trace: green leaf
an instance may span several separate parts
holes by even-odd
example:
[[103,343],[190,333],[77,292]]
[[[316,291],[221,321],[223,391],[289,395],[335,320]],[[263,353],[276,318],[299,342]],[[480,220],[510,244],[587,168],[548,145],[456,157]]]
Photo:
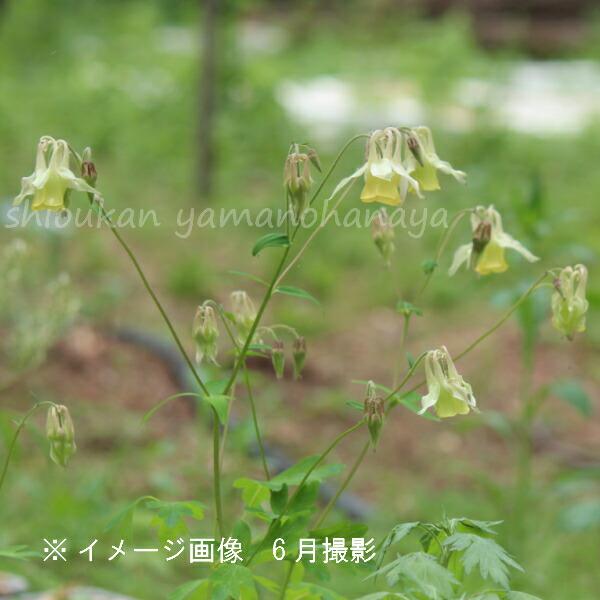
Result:
[[343,521],[330,526],[309,531],[309,537],[318,540],[323,540],[326,538],[340,537],[338,538],[350,539],[354,537],[364,537],[368,529],[366,524],[357,523],[349,521]]
[[29,550],[27,546],[23,545],[11,546],[13,547],[0,548],[0,558],[7,558],[19,560],[25,560],[29,558],[40,557],[39,553]]
[[385,555],[391,546],[404,538],[411,533],[414,529],[420,525],[420,522],[410,522],[399,524],[392,528],[382,543],[381,547],[378,554],[379,554],[376,564],[376,568],[379,569],[384,561]]
[[242,500],[247,508],[258,508],[265,502],[269,500],[270,494],[270,490],[261,482],[247,478],[239,478],[233,483],[234,488],[242,490]]
[[289,246],[289,239],[287,235],[282,233],[278,233],[269,233],[263,236],[257,240],[252,249],[252,255],[255,256],[259,254],[263,249],[268,247],[285,246]]
[[555,395],[569,404],[576,409],[583,415],[587,417],[591,416],[592,412],[592,404],[589,397],[579,382],[571,379],[566,379],[554,383],[551,387],[551,392]]
[[411,600],[409,597],[401,593],[391,592],[376,592],[371,594],[366,595],[359,598],[356,600],[390,600],[396,598],[403,600]]
[[203,399],[213,407],[216,413],[221,424],[224,426],[227,420],[228,406],[232,396],[220,395],[214,395],[206,396],[205,395]]
[[144,423],[151,419],[154,415],[157,412],[168,403],[173,400],[178,398],[187,397],[196,397],[201,398],[203,397],[199,394],[191,392],[182,392],[170,396],[164,399],[158,403],[143,415],[142,422]]
[[127,505],[114,516],[105,527],[105,531],[107,532],[111,530],[125,531],[129,531],[132,526],[134,513],[139,504],[149,501],[156,501],[157,499],[152,496],[142,496]]
[[286,285],[287,286],[278,286],[274,291],[277,293],[279,293],[304,299],[314,303],[320,306],[320,301],[308,292],[300,288]]
[[507,589],[509,585],[508,566],[522,571],[520,565],[513,560],[500,545],[493,540],[470,533],[455,533],[442,542],[449,550],[463,553],[461,559],[467,575],[477,566],[481,575],[485,579],[490,579]]
[[270,504],[272,510],[274,514],[279,515],[283,512],[288,500],[288,489],[287,485],[283,485],[280,490],[275,490],[271,491]]
[[458,528],[458,532],[465,533],[472,533],[474,529],[479,532],[492,535],[496,535],[495,528],[504,522],[502,521],[483,521],[462,517],[449,520],[450,531],[451,530],[453,534]]
[[408,591],[412,590],[432,600],[438,600],[445,598],[452,597],[454,586],[459,583],[452,573],[438,563],[434,557],[422,552],[417,552],[401,556],[370,576],[385,575],[389,586],[393,586],[402,581],[402,587]]
[[[306,474],[319,459],[319,455],[315,455],[303,459],[291,467],[275,476],[268,482],[263,483],[272,490],[277,490],[281,489],[283,485],[292,486],[299,485]],[[345,468],[340,464],[324,465],[319,466],[312,471],[305,483],[320,482],[328,478],[339,474]]]
[[235,600],[250,600],[258,598],[253,576],[251,570],[241,565],[227,563],[221,565],[211,573],[210,579],[212,586],[211,600],[228,600],[232,598]]
[[235,270],[228,270],[227,272],[230,274],[238,276],[247,278],[268,287],[268,283],[259,277],[249,273],[243,271]]
[[209,598],[208,594],[210,585],[209,581],[205,579],[200,579],[187,582],[177,588],[169,595],[168,600],[203,600]]
[[421,396],[417,391],[413,391],[401,396],[395,396],[390,400],[396,404],[400,404],[419,416],[428,420],[436,421],[440,421],[439,417],[432,413],[426,412],[419,414],[421,407]]

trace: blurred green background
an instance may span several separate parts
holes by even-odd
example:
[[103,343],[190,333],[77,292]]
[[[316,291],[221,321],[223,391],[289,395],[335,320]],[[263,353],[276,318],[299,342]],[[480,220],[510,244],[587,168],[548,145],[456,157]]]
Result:
[[[70,405],[77,428],[78,453],[67,471],[59,472],[48,461],[41,419],[26,430],[0,500],[0,546],[26,545],[39,553],[42,537],[68,537],[73,550],[98,537],[109,552],[104,526],[121,507],[141,495],[210,501],[210,446],[203,412],[195,423],[186,405],[172,406],[147,425],[139,424],[144,411],[178,389],[163,364],[146,350],[114,339],[113,332],[128,326],[167,339],[163,325],[131,269],[107,232],[93,228],[12,228],[7,212],[21,177],[31,172],[37,139],[44,134],[67,139],[75,148],[92,147],[107,207],[155,209],[161,224],[124,230],[182,332],[189,331],[195,306],[209,296],[226,302],[229,292],[244,285],[258,301],[261,287],[227,272],[234,268],[268,278],[278,252],[251,257],[252,242],[266,231],[252,227],[194,228],[184,240],[181,216],[210,207],[276,208],[283,205],[282,169],[291,140],[312,144],[327,166],[347,138],[381,126],[427,124],[433,129],[439,155],[469,174],[465,188],[448,179],[423,201],[411,200],[408,208],[451,211],[492,202],[503,214],[506,229],[542,259],[532,266],[512,255],[508,273],[483,279],[464,271],[448,279],[449,253],[420,304],[426,315],[416,320],[408,344],[413,356],[438,343],[458,351],[497,319],[512,297],[546,268],[584,262],[590,270],[588,332],[572,343],[565,342],[549,325],[547,297],[542,294],[461,366],[475,391],[483,414],[449,423],[433,423],[399,410],[386,426],[381,449],[372,456],[351,490],[371,506],[372,534],[380,539],[397,521],[454,516],[505,520],[502,540],[525,568],[520,587],[549,600],[594,600],[600,588],[600,425],[597,414],[600,285],[597,280],[600,210],[600,19],[585,2],[410,3],[391,0],[240,2],[219,3],[212,26],[202,3],[180,0],[6,0],[0,3],[0,188],[3,199],[0,244],[4,247],[17,237],[28,241],[27,276],[19,313],[26,318],[36,308],[41,324],[48,306],[42,287],[65,270],[81,303],[80,316],[49,351],[46,362],[21,374],[5,355],[0,370],[2,455],[14,428],[11,422],[39,397]],[[256,393],[267,439],[293,458],[316,452],[355,417],[345,401],[361,399],[362,389],[351,380],[388,381],[400,324],[394,309],[398,291],[409,301],[422,284],[421,262],[434,254],[441,230],[427,228],[420,237],[418,225],[397,230],[395,267],[384,269],[367,229],[330,227],[321,234],[287,282],[310,291],[322,305],[281,296],[274,301],[266,321],[289,323],[308,336],[308,369],[303,381],[276,384],[267,364],[255,363]],[[161,599],[195,573],[192,568],[133,555],[118,563],[87,563],[80,556],[63,565],[0,558],[0,569],[24,575],[36,590],[72,584],[94,585],[145,599]],[[534,482],[527,512],[517,516],[509,498],[514,479],[514,446],[505,434],[506,417],[519,413],[519,395],[529,383],[552,390],[534,430]],[[231,436],[225,466],[226,492],[232,514],[240,498],[230,483],[242,474],[260,474],[256,463],[243,451],[252,435],[245,402],[237,402],[239,425]],[[141,513],[134,526],[136,544],[156,540],[149,516]],[[359,573],[351,583],[341,576],[330,586],[349,595],[370,589]],[[355,145],[336,170],[337,180],[359,166],[363,150]],[[468,240],[468,226],[460,225],[447,251]],[[352,461],[357,448],[350,444],[339,450],[341,460]],[[355,191],[344,204],[344,212],[360,205]],[[211,69],[202,58],[213,34]],[[18,317],[2,320],[3,340]]]

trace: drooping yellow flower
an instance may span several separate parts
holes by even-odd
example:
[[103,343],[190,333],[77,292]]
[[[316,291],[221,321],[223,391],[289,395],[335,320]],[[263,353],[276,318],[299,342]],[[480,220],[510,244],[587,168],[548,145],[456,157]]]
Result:
[[446,161],[441,160],[436,153],[432,132],[428,127],[420,126],[412,129],[411,134],[407,140],[407,145],[410,152],[407,156],[406,163],[407,169],[413,178],[418,181],[422,190],[427,191],[434,191],[440,189],[439,181],[437,175],[437,171],[453,176],[459,182],[464,183],[466,179],[466,174],[462,171],[456,170]]
[[551,299],[552,313],[552,325],[569,339],[573,339],[575,333],[585,332],[586,324],[586,315],[589,305],[586,298],[587,270],[584,265],[579,265],[564,268],[554,282],[555,290]]
[[192,333],[196,347],[195,361],[199,364],[205,359],[217,365],[218,340],[219,334],[215,312],[212,306],[206,303],[198,306],[193,322]]
[[458,415],[468,414],[471,409],[476,409],[476,401],[470,386],[457,371],[451,357],[446,348],[443,346],[438,349],[429,351],[425,357],[425,370],[428,393],[421,398],[422,407],[420,414],[435,406],[436,415],[441,418],[446,418]]
[[40,140],[37,151],[35,169],[31,176],[22,178],[21,191],[15,199],[13,204],[18,205],[25,199],[32,196],[31,210],[42,210],[61,211],[67,207],[68,191],[73,190],[92,193],[97,193],[95,189],[88,184],[81,177],[77,177],[70,168],[70,152],[67,142],[63,140],[56,140],[48,136],[44,136]]
[[502,273],[508,269],[508,264],[505,259],[505,249],[510,248],[515,250],[531,263],[540,259],[535,256],[520,243],[504,231],[500,215],[491,204],[489,207],[477,206],[471,215],[472,237],[472,242],[461,246],[456,251],[449,272],[452,276],[465,262],[468,267],[472,266],[479,275],[486,275],[494,273]]

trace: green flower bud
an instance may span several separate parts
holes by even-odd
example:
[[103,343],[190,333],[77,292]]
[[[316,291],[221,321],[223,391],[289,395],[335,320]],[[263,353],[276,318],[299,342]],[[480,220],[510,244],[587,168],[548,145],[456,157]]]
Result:
[[91,186],[94,186],[97,180],[97,172],[96,167],[92,159],[92,155],[91,148],[86,147],[82,153],[82,157],[81,170],[83,179]]
[[284,346],[282,341],[276,340],[273,344],[271,351],[271,357],[272,363],[277,379],[283,378],[285,366],[285,361]]
[[52,461],[65,468],[71,456],[75,453],[76,449],[74,438],[74,426],[67,407],[62,405],[53,405],[48,409],[46,430],[47,432],[47,438],[50,443],[50,457]]
[[212,306],[203,303],[197,310],[194,319],[192,330],[193,336],[196,346],[196,361],[199,365],[204,358],[217,365],[218,340],[219,334],[215,312]]
[[308,153],[303,153],[296,151],[291,151],[286,160],[284,171],[284,185],[287,191],[296,219],[300,219],[307,206],[308,192],[313,182],[310,171],[311,163],[315,165],[319,165],[317,153],[312,149],[309,149]]
[[306,341],[304,337],[300,336],[295,339],[293,343],[293,363],[294,379],[300,379],[302,372],[304,368],[306,357]]
[[373,382],[369,381],[367,385],[366,396],[364,403],[364,413],[372,444],[375,449],[377,445],[385,419],[385,407],[383,399],[376,394],[376,389]]
[[235,291],[231,293],[233,319],[237,329],[240,343],[244,343],[248,336],[256,318],[257,312],[253,302],[245,291]]
[[571,341],[575,334],[585,331],[586,325],[586,315],[589,305],[586,295],[587,277],[587,268],[580,264],[573,267],[564,267],[554,282],[555,291],[551,299],[552,313],[552,325]]
[[394,239],[395,235],[394,230],[390,222],[386,211],[383,208],[378,210],[372,222],[372,238],[377,248],[384,260],[386,265],[390,265],[392,256],[395,250]]

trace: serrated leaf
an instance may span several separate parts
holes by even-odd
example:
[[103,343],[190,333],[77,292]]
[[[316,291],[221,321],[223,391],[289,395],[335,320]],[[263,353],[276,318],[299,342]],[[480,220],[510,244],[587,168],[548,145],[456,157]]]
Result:
[[234,488],[242,490],[242,499],[246,507],[253,508],[258,508],[265,502],[269,500],[270,494],[270,490],[261,482],[247,478],[239,478],[233,484]]
[[257,256],[264,248],[271,247],[276,247],[289,246],[289,239],[286,234],[273,232],[274,233],[269,233],[263,236],[257,240],[252,249],[252,255]]
[[414,591],[432,600],[452,597],[454,586],[459,583],[451,572],[438,563],[434,557],[422,552],[415,552],[399,557],[374,573],[371,577],[378,575],[385,575],[388,586],[393,586],[402,580],[402,586],[407,592]]
[[300,288],[286,285],[287,286],[279,286],[274,290],[275,292],[307,300],[316,304],[320,306],[320,301],[308,292]]
[[461,561],[468,575],[476,566],[484,580],[489,578],[505,588],[509,587],[508,566],[522,571],[520,565],[514,561],[498,543],[489,538],[484,538],[471,533],[455,533],[444,540],[443,545],[454,551],[461,553]]
[[592,404],[589,396],[578,381],[570,379],[566,379],[554,383],[551,387],[551,392],[555,395],[569,404],[577,410],[583,415],[587,417],[591,416],[592,412]]
[[383,563],[386,553],[392,545],[400,541],[412,532],[416,527],[420,525],[420,522],[409,522],[396,525],[390,531],[382,543],[381,547],[378,554],[379,554],[376,564],[376,568],[379,569]]

